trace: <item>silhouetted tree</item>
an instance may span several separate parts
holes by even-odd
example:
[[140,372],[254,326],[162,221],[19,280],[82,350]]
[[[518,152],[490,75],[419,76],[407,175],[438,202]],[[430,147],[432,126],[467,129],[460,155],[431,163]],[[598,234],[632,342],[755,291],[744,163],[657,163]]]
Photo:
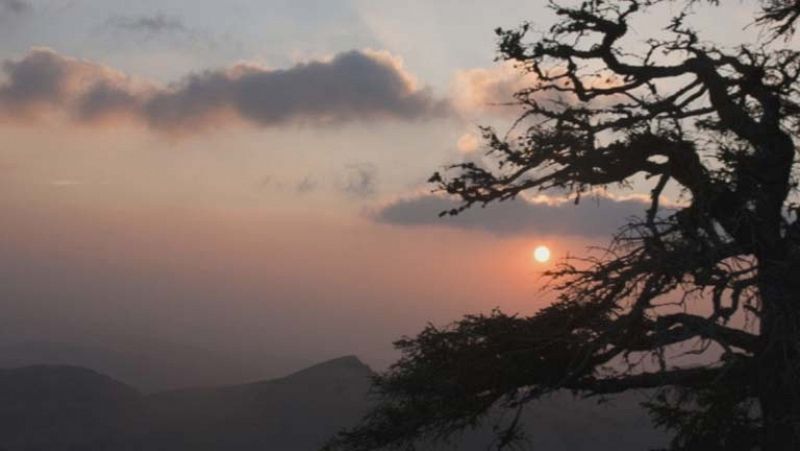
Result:
[[[519,439],[519,415],[524,404],[564,388],[581,395],[608,395],[634,389],[653,389],[654,395],[647,405],[657,424],[675,431],[672,450],[800,450],[800,207],[794,169],[800,128],[800,53],[789,44],[800,13],[799,0],[764,0],[755,18],[761,42],[729,48],[705,42],[689,23],[694,0],[586,0],[576,6],[550,5],[561,20],[535,39],[530,23],[513,30],[498,30],[500,57],[514,62],[535,80],[515,95],[524,112],[510,132],[504,136],[484,127],[490,163],[464,162],[430,178],[445,192],[462,200],[461,206],[445,214],[456,214],[471,206],[512,199],[527,190],[566,190],[577,196],[611,185],[627,185],[637,177],[653,181],[649,207],[640,219],[629,222],[600,256],[568,261],[550,273],[560,294],[557,302],[529,318],[501,314],[468,316],[447,328],[428,327],[416,337],[396,342],[403,357],[374,381],[379,403],[358,427],[342,433],[330,443],[331,449],[367,450],[410,445],[419,438],[442,438],[480,423],[495,407],[515,409],[510,421],[497,431],[500,448]],[[635,44],[630,25],[638,14],[678,10],[661,36]],[[681,365],[675,358],[678,345],[702,355],[701,364]],[[684,202],[664,208],[661,194],[669,187],[681,189]]]

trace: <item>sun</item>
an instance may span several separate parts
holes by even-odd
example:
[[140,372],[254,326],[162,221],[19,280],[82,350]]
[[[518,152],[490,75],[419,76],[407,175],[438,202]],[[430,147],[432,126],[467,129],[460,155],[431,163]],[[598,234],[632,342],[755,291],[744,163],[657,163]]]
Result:
[[542,245],[537,247],[536,247],[533,253],[533,256],[536,261],[540,263],[545,263],[549,261],[551,257],[551,250],[546,246]]

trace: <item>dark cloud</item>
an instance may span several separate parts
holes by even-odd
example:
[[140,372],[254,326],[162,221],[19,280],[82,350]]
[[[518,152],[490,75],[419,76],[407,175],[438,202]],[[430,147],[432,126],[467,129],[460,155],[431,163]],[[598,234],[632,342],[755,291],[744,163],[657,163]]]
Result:
[[411,120],[441,116],[449,112],[447,103],[434,98],[429,91],[418,87],[396,58],[384,52],[352,51],[336,55],[330,60],[305,63],[283,70],[274,70],[248,65],[238,65],[228,69],[209,71],[188,76],[178,83],[166,87],[133,82],[128,76],[96,63],[65,57],[47,49],[35,49],[23,58],[2,64],[7,79],[0,86],[0,112],[13,118],[27,117],[47,109],[61,111],[80,121],[94,121],[122,116],[145,123],[155,128],[172,131],[214,125],[238,119],[262,126],[271,126],[288,123],[333,124],[351,121],[385,119]]
[[439,213],[453,208],[459,204],[454,200],[431,194],[398,200],[372,212],[372,218],[378,222],[406,226],[433,225],[465,229],[483,230],[498,235],[550,234],[595,237],[608,236],[612,234],[630,218],[634,216],[642,217],[648,206],[642,198],[616,199],[604,195],[598,198],[586,197],[579,204],[569,201],[559,201],[549,200],[533,201],[521,199],[488,205],[484,208],[476,206],[463,212],[459,215],[439,217]]
[[138,108],[140,101],[136,95],[123,88],[102,80],[95,83],[81,95],[77,100],[74,107],[77,118],[84,120],[93,120],[100,119],[116,112],[130,112],[134,111]]
[[346,194],[353,197],[364,198],[371,197],[376,193],[377,187],[377,169],[374,165],[367,163],[349,165],[342,186],[342,191]]
[[162,34],[189,33],[190,31],[184,24],[181,19],[161,13],[151,15],[133,16],[115,16],[108,19],[106,25],[111,28],[128,32],[143,33],[149,36],[153,36]]
[[5,13],[19,14],[27,12],[32,9],[31,5],[27,2],[22,0],[0,0],[0,14]]
[[34,105],[41,104],[58,104],[63,101],[66,81],[70,70],[61,60],[54,58],[52,54],[42,51],[34,51],[22,60],[4,62],[3,69],[7,76],[7,82],[0,87],[0,101],[5,108],[12,110],[24,110]]

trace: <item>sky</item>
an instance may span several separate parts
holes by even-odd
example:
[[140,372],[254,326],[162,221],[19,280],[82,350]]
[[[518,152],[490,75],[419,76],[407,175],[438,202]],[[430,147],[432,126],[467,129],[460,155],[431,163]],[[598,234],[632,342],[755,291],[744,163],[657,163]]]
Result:
[[[554,299],[541,274],[553,265],[533,262],[531,254],[536,245],[549,245],[556,259],[585,253],[588,246],[602,244],[625,219],[642,213],[648,184],[636,182],[632,190],[614,190],[577,206],[555,194],[469,211],[456,218],[437,218],[451,201],[432,195],[425,179],[447,164],[481,154],[478,124],[510,124],[517,110],[491,104],[506,101],[525,81],[511,66],[496,62],[494,27],[512,27],[528,19],[544,28],[553,20],[543,1],[233,0],[224,2],[205,0],[0,0],[0,209],[0,344],[27,339],[124,347],[187,346],[265,363],[242,377],[273,376],[304,364],[353,353],[380,369],[393,359],[392,340],[417,332],[429,322],[443,325],[467,313],[487,312],[495,308],[529,315]],[[738,4],[697,19],[711,37],[731,42],[747,23],[749,7]],[[640,23],[641,31],[661,22],[655,16]]]

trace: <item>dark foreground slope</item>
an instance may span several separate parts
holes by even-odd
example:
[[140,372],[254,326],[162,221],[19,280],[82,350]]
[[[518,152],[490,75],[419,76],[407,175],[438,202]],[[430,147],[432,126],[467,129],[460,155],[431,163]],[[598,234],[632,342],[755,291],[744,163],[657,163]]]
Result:
[[[152,395],[142,395],[133,388],[90,370],[65,366],[40,366],[0,371],[0,451],[199,451],[214,450],[237,451],[312,451],[342,427],[353,425],[367,409],[370,369],[354,357],[345,357],[317,365],[281,379],[240,385],[164,392]],[[661,443],[661,437],[650,428],[633,395],[604,406],[576,401],[566,394],[548,399],[533,408],[526,421],[534,449],[546,451],[565,450],[645,450]],[[484,430],[468,433],[462,442],[428,449],[487,450],[490,434]]]
[[61,366],[38,366],[11,370],[0,370],[0,450],[7,451],[23,450],[34,451],[125,449],[118,447],[140,428],[143,415],[143,400],[137,391],[119,382],[93,371],[77,367]]
[[340,428],[354,424],[367,409],[367,394],[371,369],[354,357],[345,357],[314,366],[281,379],[229,387],[175,391],[150,396],[148,401],[154,423],[146,442],[155,444],[169,443],[172,450],[314,450]]

